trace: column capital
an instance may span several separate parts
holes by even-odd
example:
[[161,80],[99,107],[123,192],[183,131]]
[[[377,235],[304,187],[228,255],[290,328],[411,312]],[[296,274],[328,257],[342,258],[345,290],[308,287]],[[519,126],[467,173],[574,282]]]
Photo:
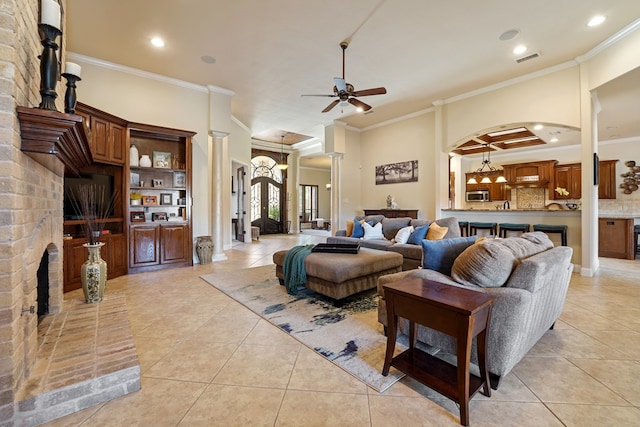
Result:
[[229,135],[231,133],[225,132],[221,132],[213,130],[209,131],[210,136],[214,138],[223,138]]

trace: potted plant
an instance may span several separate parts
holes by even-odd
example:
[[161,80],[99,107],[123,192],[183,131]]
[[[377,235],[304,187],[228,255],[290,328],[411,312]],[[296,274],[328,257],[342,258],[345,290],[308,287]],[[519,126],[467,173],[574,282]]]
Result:
[[130,205],[139,205],[141,204],[142,194],[139,192],[138,192],[135,191],[130,193]]
[[107,265],[100,255],[100,248],[105,244],[99,241],[107,220],[113,210],[118,193],[114,192],[109,198],[104,186],[94,184],[80,185],[70,195],[70,199],[76,212],[80,213],[82,217],[81,227],[88,241],[83,246],[87,248],[89,253],[87,261],[81,266],[81,280],[86,303],[92,303],[100,302],[103,298],[107,275]]

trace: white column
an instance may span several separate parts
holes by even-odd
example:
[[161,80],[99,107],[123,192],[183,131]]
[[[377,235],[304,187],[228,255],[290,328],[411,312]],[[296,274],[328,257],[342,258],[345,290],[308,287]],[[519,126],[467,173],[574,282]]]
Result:
[[298,208],[299,204],[298,197],[298,192],[300,181],[299,177],[300,173],[299,167],[300,165],[300,156],[298,152],[294,151],[289,154],[287,160],[289,166],[287,170],[287,184],[285,197],[286,197],[287,216],[291,223],[290,234],[296,234],[300,232],[299,219],[299,213]]
[[339,225],[341,216],[341,206],[340,202],[341,198],[341,161],[343,157],[343,153],[329,153],[331,160],[331,234],[335,236],[335,231],[339,229]]
[[213,262],[226,260],[227,258],[223,251],[224,247],[223,204],[223,160],[224,155],[223,148],[224,139],[227,134],[216,132],[211,132],[213,148],[213,152],[211,197],[212,203],[211,226],[214,248],[212,259]]

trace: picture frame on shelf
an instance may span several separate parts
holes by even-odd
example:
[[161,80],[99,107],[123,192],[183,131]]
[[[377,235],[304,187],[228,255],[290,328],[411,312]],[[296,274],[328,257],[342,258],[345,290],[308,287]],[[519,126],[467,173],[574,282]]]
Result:
[[133,211],[131,212],[130,213],[130,220],[132,223],[139,222],[146,222],[145,213],[141,211]]
[[163,205],[173,205],[173,197],[171,193],[161,193],[160,196],[160,204]]
[[156,212],[152,213],[152,221],[167,221],[167,213],[165,212]]
[[135,172],[130,172],[130,186],[136,187],[140,186],[140,174]]
[[153,151],[153,167],[163,169],[171,169],[172,165],[171,156],[172,156],[170,152]]
[[182,188],[186,187],[186,173],[184,172],[174,172],[173,177],[173,187],[178,188]]
[[157,196],[143,195],[142,199],[143,205],[148,206],[157,206],[158,204],[158,200]]
[[161,188],[163,187],[163,180],[157,179],[153,179],[152,182],[152,187]]

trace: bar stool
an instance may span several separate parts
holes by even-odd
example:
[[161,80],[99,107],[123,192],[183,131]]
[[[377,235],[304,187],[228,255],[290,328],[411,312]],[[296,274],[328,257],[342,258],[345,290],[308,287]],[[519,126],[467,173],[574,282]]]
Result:
[[567,246],[567,231],[568,227],[565,225],[553,225],[537,224],[533,224],[533,231],[539,231],[544,232],[548,234],[553,233],[559,233],[561,236],[561,246]]
[[477,230],[490,230],[490,234],[494,236],[497,234],[497,223],[493,222],[488,223],[484,222],[469,222],[469,235],[477,235]]
[[636,255],[640,255],[640,243],[638,243],[638,238],[640,235],[640,225],[635,225],[634,228],[634,239],[635,253]]
[[469,227],[469,222],[467,221],[458,221],[459,225],[461,234],[462,237],[466,237],[469,236],[469,230],[468,225]]
[[519,232],[523,233],[528,232],[530,228],[530,224],[520,223],[499,223],[499,236],[505,238],[503,237],[507,237],[507,233],[510,231]]

